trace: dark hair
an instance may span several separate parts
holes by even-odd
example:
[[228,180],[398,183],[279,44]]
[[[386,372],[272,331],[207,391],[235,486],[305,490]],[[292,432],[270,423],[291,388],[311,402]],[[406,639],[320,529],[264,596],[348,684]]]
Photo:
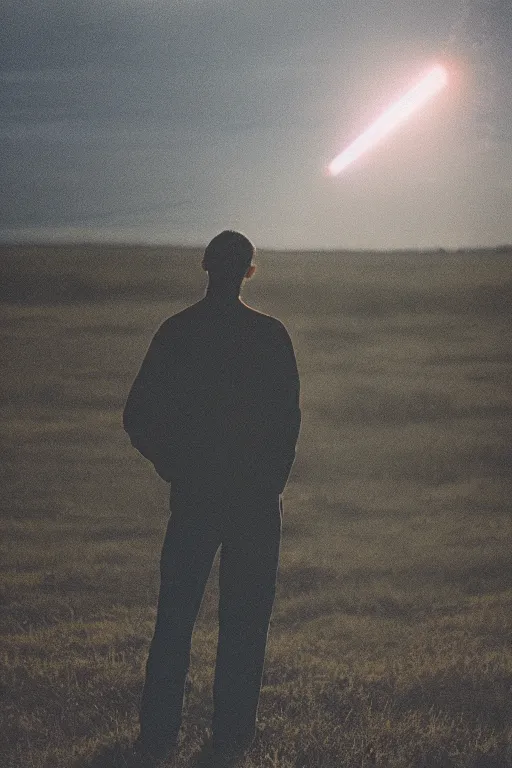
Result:
[[204,263],[208,272],[230,279],[242,279],[250,265],[256,251],[255,246],[246,236],[239,232],[231,230],[225,230],[213,238],[207,246],[204,255]]

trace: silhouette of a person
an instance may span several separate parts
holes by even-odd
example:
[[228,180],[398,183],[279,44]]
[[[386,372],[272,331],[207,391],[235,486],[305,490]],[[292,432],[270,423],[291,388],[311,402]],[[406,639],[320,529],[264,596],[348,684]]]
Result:
[[161,555],[161,580],[156,625],[148,656],[141,706],[139,746],[159,759],[175,747],[181,722],[184,687],[189,666],[192,631],[215,555],[221,546],[219,586],[219,633],[215,673],[212,748],[215,757],[241,754],[253,742],[268,629],[275,593],[282,518],[281,497],[293,463],[300,425],[299,380],[293,346],[281,321],[248,307],[239,297],[243,279],[253,276],[255,246],[240,232],[223,231],[206,248],[202,264],[209,277],[205,298],[166,320],[155,334],[127,400],[122,421],[134,447],[150,460],[161,477],[171,483],[171,513]]

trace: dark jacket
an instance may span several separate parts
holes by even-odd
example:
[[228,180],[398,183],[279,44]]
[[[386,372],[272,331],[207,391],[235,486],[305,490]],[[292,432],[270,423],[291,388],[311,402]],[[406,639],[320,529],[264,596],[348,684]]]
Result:
[[202,300],[166,320],[155,334],[127,400],[123,416],[123,425],[135,448],[151,461],[160,475],[171,482],[193,485],[211,484],[281,492],[284,488],[294,460],[301,419],[299,404],[299,378],[292,344],[286,329],[279,320],[250,308],[238,299],[222,299],[208,292]]

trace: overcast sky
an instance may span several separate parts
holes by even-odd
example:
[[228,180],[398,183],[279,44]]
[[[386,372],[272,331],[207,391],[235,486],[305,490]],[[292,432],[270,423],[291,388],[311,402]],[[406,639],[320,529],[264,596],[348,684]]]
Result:
[[[104,240],[204,244],[223,227],[241,228],[259,246],[286,248],[391,248],[484,245],[512,242],[512,2],[508,0],[302,0],[86,0],[3,0],[0,22],[0,240]],[[450,69],[450,86],[385,141],[335,180],[324,175],[326,163],[438,60]]]

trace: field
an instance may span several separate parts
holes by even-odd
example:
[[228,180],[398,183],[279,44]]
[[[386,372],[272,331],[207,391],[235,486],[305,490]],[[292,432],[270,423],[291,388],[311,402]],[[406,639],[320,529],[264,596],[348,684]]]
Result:
[[[246,302],[283,319],[293,339],[301,375],[303,422],[297,459],[284,498],[284,527],[278,590],[271,627],[259,714],[261,730],[242,768],[505,768],[512,765],[510,702],[512,667],[510,636],[512,589],[510,500],[512,487],[512,250],[449,253],[261,253],[256,275],[243,289]],[[155,616],[159,552],[168,515],[168,487],[132,448],[120,425],[123,402],[153,333],[164,318],[202,296],[205,284],[198,250],[101,246],[5,247],[0,248],[0,327],[4,365],[2,381],[1,618],[3,768],[106,768],[123,765],[123,750],[135,734],[144,663]],[[196,628],[178,768],[191,766],[211,713],[211,686],[216,637],[216,570],[214,566]]]

